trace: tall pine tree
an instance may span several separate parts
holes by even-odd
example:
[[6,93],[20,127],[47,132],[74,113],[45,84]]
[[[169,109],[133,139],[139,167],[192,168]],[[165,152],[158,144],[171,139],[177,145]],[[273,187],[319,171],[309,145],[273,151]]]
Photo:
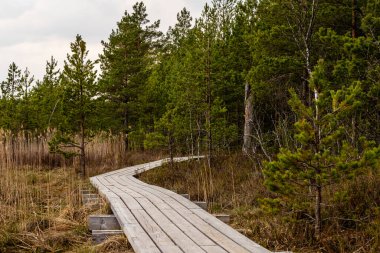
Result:
[[[96,72],[94,68],[95,63],[88,59],[88,52],[85,41],[78,34],[75,41],[71,45],[71,54],[67,54],[67,59],[64,63],[64,69],[62,73],[63,99],[62,103],[63,109],[63,113],[62,122],[60,126],[60,131],[50,143],[51,151],[60,152],[66,154],[65,148],[70,148],[79,149],[79,153],[74,152],[80,156],[80,164],[79,173],[83,178],[86,174],[86,154],[85,150],[86,144],[86,140],[89,135],[88,128],[88,122],[93,113],[94,103],[94,98],[97,92],[96,79]],[[77,136],[80,141],[75,141]]]
[[102,73],[101,79],[100,83],[104,97],[112,103],[116,113],[115,118],[119,121],[115,123],[117,130],[122,130],[125,134],[125,144],[127,150],[129,143],[128,136],[131,132],[136,131],[139,122],[146,120],[143,116],[144,106],[141,102],[141,96],[145,91],[147,81],[151,72],[151,67],[155,60],[155,50],[158,45],[158,39],[162,33],[157,30],[161,22],[157,21],[150,24],[146,11],[146,8],[142,1],[134,5],[132,13],[125,12],[125,14],[121,20],[117,25],[117,29],[112,31],[107,42],[103,41],[102,43],[104,47],[103,52],[100,56]]

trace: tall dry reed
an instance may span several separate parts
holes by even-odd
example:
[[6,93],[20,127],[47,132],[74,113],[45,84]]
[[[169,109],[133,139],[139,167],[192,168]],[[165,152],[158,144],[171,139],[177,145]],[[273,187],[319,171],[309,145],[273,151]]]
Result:
[[[75,156],[68,159],[64,158],[61,154],[53,153],[49,152],[49,142],[52,138],[54,134],[53,129],[44,133],[30,132],[22,131],[16,134],[5,130],[0,130],[0,168],[15,168],[27,166],[35,168],[69,168],[79,166],[79,157]],[[103,132],[96,135],[88,140],[86,147],[86,162],[90,176],[111,169],[115,169],[130,163],[131,153],[125,151],[125,146],[123,134],[116,135],[112,135],[106,132]],[[74,148],[67,151],[76,151]]]
[[[0,252],[43,252],[70,251],[84,246],[84,252],[94,252],[91,245],[90,233],[87,229],[86,222],[87,215],[92,212],[107,213],[107,209],[103,205],[101,209],[89,209],[81,204],[80,190],[90,187],[88,179],[81,179],[76,173],[75,167],[79,166],[79,157],[73,157],[67,160],[61,154],[54,154],[49,151],[49,143],[55,131],[49,131],[45,133],[21,132],[14,134],[8,131],[0,130]],[[156,154],[145,154],[125,152],[124,140],[122,135],[111,135],[107,133],[101,133],[90,139],[86,147],[87,163],[87,169],[89,176],[120,168],[125,165],[129,165],[159,158]],[[99,250],[95,252],[107,252]]]

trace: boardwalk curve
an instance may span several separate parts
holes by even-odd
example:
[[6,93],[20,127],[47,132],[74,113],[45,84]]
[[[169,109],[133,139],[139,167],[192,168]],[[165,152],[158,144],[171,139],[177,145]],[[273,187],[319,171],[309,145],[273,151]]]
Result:
[[[145,183],[138,180],[134,176],[148,170],[159,167],[168,162],[168,158],[157,161],[129,167],[90,178],[91,183],[98,189],[100,194],[108,200],[113,211],[129,241],[136,253],[175,253],[183,252],[200,253],[204,252],[215,253],[235,252],[240,253],[267,253],[271,252],[249,239],[187,199],[169,190]],[[192,158],[184,157],[175,159],[176,162],[186,161]]]

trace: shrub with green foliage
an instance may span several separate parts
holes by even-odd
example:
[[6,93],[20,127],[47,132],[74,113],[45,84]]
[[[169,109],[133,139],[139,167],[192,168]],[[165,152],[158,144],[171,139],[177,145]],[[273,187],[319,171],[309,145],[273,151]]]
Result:
[[[362,91],[358,85],[354,85],[334,91],[328,89],[328,82],[325,76],[324,65],[322,60],[313,73],[310,82],[310,88],[315,91],[315,98],[310,106],[303,103],[295,92],[291,89],[291,98],[289,102],[292,109],[299,119],[295,124],[296,132],[295,136],[296,144],[295,148],[284,148],[280,150],[275,160],[266,164],[264,171],[266,179],[265,183],[270,190],[280,194],[282,200],[281,205],[294,212],[303,212],[308,213],[310,209],[314,209],[313,220],[315,224],[315,232],[318,237],[322,230],[322,212],[323,204],[327,204],[322,198],[325,187],[346,179],[351,179],[363,172],[376,167],[380,157],[380,148],[375,142],[367,141],[364,137],[360,137],[355,145],[350,142],[347,130],[348,126],[344,124],[352,111],[360,104],[360,96]],[[310,201],[306,202],[301,196],[307,196]]]

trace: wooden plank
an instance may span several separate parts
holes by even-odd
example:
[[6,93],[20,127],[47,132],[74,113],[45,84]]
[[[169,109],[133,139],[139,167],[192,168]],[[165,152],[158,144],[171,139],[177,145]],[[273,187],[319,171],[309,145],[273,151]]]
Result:
[[[232,240],[224,240],[226,241],[222,243],[230,250],[231,250],[236,247],[238,250],[241,250],[238,252],[249,252],[242,248],[239,249],[239,246],[235,244]],[[208,231],[213,230],[214,230],[213,239],[217,238],[218,239],[222,238],[226,239],[226,237],[221,234],[223,233],[219,233],[219,235],[216,230],[213,228],[212,227],[208,228]],[[181,209],[184,207],[179,207],[178,203],[176,203],[172,198],[171,201],[167,201],[169,200],[164,198],[170,205],[177,209]],[[174,217],[173,213],[172,213],[168,214],[169,212],[167,211],[165,211],[161,210],[165,213],[168,213],[167,217]],[[203,226],[207,226],[207,224],[203,222]],[[148,190],[148,188],[144,188],[144,190]],[[132,184],[128,185],[131,187]],[[178,226],[181,227],[181,225]],[[231,229],[230,226],[229,229]],[[203,244],[198,244],[201,245]],[[203,229],[205,229],[204,227]],[[243,236],[242,234],[241,236]]]
[[[189,212],[188,211],[187,209],[184,210],[182,206],[178,205],[179,204],[172,200],[169,201],[168,199],[164,199],[170,204],[171,204],[172,207],[176,209],[180,212],[184,214]],[[229,229],[231,229],[230,227]]]
[[119,230],[121,229],[119,224],[115,216],[113,215],[90,215],[88,218],[88,226],[89,230]]
[[132,210],[132,211],[136,218],[148,234],[160,249],[164,252],[172,253],[183,252],[179,247],[174,244],[174,243],[166,234],[156,223],[144,210]]
[[[122,229],[127,236],[136,253],[144,252],[174,252],[202,252],[219,253],[232,252],[243,253],[247,252],[258,253],[269,253],[269,251],[249,239],[202,209],[187,199],[169,190],[147,184],[136,179],[133,175],[155,168],[167,163],[169,158],[153,162],[129,167],[91,178],[90,181],[109,202]],[[176,162],[189,160],[189,157],[174,158]]]
[[[184,217],[189,221],[192,222],[196,227],[210,238],[218,245],[222,247],[226,250],[230,252],[243,253],[248,253],[249,251],[216,229],[194,214],[188,214]],[[217,220],[217,219],[212,216],[210,217],[212,217]]]
[[207,202],[203,201],[194,201],[193,203],[202,208],[202,209],[207,211],[208,210],[208,206]]
[[174,210],[168,210],[162,210],[162,212],[177,226],[193,240],[199,245],[202,246],[215,246],[215,243],[202,233],[191,223],[184,218],[178,213]]
[[168,235],[175,243],[177,245],[185,252],[193,253],[194,252],[198,252],[200,253],[205,251],[187,236],[164,215],[154,206],[151,202],[144,198],[139,198],[138,201],[142,205],[144,209],[157,223]]
[[99,244],[106,240],[107,239],[113,236],[121,235],[125,235],[124,234],[122,230],[93,230],[92,233],[92,239],[95,244]]
[[[134,217],[133,215],[129,210],[124,204],[120,198],[110,191],[107,191],[103,193],[111,204],[111,208],[121,227],[124,232],[127,236],[128,240],[136,253],[159,253],[161,252],[154,243]],[[100,188],[101,187],[103,179],[102,177],[98,177],[98,181],[94,180]]]
[[[214,245],[216,244],[209,239],[188,221],[185,219],[175,211],[173,210],[165,209],[167,210],[161,210],[169,219],[183,231],[199,245]],[[171,199],[170,203],[172,204],[174,208],[178,207],[179,204],[174,201],[176,200]],[[181,209],[185,207],[181,207],[179,211],[180,211],[182,214]],[[145,195],[145,191],[144,193],[140,192]],[[128,186],[131,187],[131,185]]]
[[143,195],[148,198],[160,209],[172,209],[162,198],[158,197],[152,193],[147,188],[139,186],[138,183],[136,186],[136,184],[132,182],[128,184],[129,190],[134,190],[136,193],[137,191],[139,192]]
[[185,198],[190,200],[190,198],[189,194],[180,194],[181,196]]
[[197,216],[201,218],[226,236],[251,252],[258,253],[272,253],[272,252],[266,249],[238,232],[223,222],[219,220],[212,216],[204,210],[200,209],[201,210],[193,210],[193,211]]
[[[133,182],[130,183],[132,184],[128,184],[131,189],[138,191],[143,195],[157,207],[168,218],[181,230],[187,235],[191,238],[199,245],[215,245],[215,243],[213,242],[202,233],[189,222],[185,219],[176,211],[167,204],[163,202],[166,196],[161,193],[157,196],[149,192],[150,188],[140,188]],[[162,203],[165,204],[164,208],[159,208],[162,207]],[[175,207],[180,204],[176,203],[176,205],[172,205]],[[180,212],[182,211],[184,207],[181,207]],[[160,197],[164,197],[164,199],[160,199]],[[174,202],[176,200],[170,199]]]
[[219,246],[202,246],[203,249],[208,253],[227,253],[227,251],[226,251],[222,248]]
[[88,199],[97,198],[100,196],[97,194],[91,193],[93,194],[82,194],[82,199],[84,200]]
[[[227,234],[227,239],[229,235],[233,237],[231,238],[233,242],[238,241],[238,242],[243,244],[245,249],[252,250],[252,252],[265,253],[271,252],[269,251],[259,245],[255,243],[227,225],[221,222],[223,225],[219,224],[220,220],[216,219],[206,212],[201,212],[208,216],[207,217],[208,222],[214,218],[214,223],[216,223],[216,225],[212,227],[215,227],[220,228],[219,230],[223,235]],[[150,187],[149,188],[157,190],[161,193],[165,193],[173,197],[172,192],[168,192],[167,190],[161,188],[157,189],[158,187]],[[178,204],[171,200],[167,199],[165,199],[166,202],[172,206],[176,206],[176,209],[180,209],[183,207],[178,206]],[[141,182],[136,179],[132,178],[128,178],[131,180],[136,182],[134,183],[138,183]],[[150,185],[143,183],[145,187],[146,186],[150,186]],[[187,213],[185,209],[180,211]],[[196,211],[202,210],[198,208],[198,209],[193,210]],[[203,215],[201,218],[205,218]],[[177,197],[176,200],[178,199]]]
[[160,251],[152,240],[137,221],[127,207],[121,203],[113,199],[112,203],[114,204],[111,207],[121,226],[129,241],[136,253],[160,253]]
[[[141,187],[139,183],[138,182],[140,181],[135,182],[132,178],[128,178],[125,180],[130,180],[129,184],[129,188],[134,187],[139,190],[144,190],[147,192],[149,192],[157,197],[158,197],[167,204],[171,208],[175,209],[181,213],[185,214],[188,213],[192,213],[191,210],[183,205],[170,195],[157,190],[154,188],[147,186]],[[190,201],[186,200],[190,203],[190,206],[196,208],[200,209],[200,208]]]
[[215,217],[221,221],[227,224],[229,224],[231,221],[230,215],[226,214],[214,214]]
[[159,186],[150,185],[140,181],[137,179],[133,177],[127,177],[127,180],[129,180],[129,182],[133,182],[138,185],[143,185],[147,189],[151,189],[155,192],[159,194],[163,194],[173,199],[183,206],[187,208],[188,209],[201,209],[201,208],[192,202],[173,192],[169,190],[163,188],[157,187]]
[[130,210],[141,210],[143,209],[136,199],[134,198],[130,195],[126,193],[120,193],[119,195],[120,197]]

